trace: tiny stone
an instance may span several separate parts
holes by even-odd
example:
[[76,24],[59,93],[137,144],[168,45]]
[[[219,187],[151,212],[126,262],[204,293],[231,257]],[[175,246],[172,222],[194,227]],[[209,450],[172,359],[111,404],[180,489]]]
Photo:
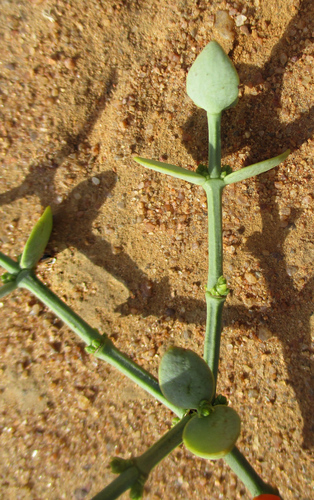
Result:
[[71,58],[67,58],[64,60],[64,64],[67,69],[71,70],[75,69],[76,65],[76,63],[75,59]]
[[145,229],[149,232],[151,232],[155,231],[156,228],[155,225],[149,222],[148,221],[145,225]]
[[41,306],[39,304],[35,304],[32,308],[30,312],[30,315],[35,316],[37,316],[39,314],[41,310]]
[[77,397],[77,404],[80,409],[86,411],[84,410],[88,410],[90,408],[90,404],[91,404],[89,399],[83,395],[81,394],[80,393]]
[[112,251],[113,255],[117,255],[121,253],[123,250],[124,249],[120,246],[113,246]]
[[242,25],[244,26],[240,26],[240,30],[243,34],[247,36],[251,34],[250,33],[248,25]]
[[234,31],[234,21],[226,11],[219,11],[216,13],[214,27],[221,36],[223,38],[230,41],[233,41],[235,36]]
[[92,182],[94,185],[98,185],[100,184],[100,180],[96,177],[92,177]]
[[259,394],[259,392],[255,389],[250,390],[248,392],[248,396],[249,398],[254,400],[257,399],[257,398]]
[[245,279],[246,279],[248,283],[253,284],[254,284],[258,281],[257,280],[256,276],[252,273],[247,272],[246,274],[245,272]]
[[284,207],[280,209],[280,212],[281,216],[285,217],[289,217],[291,213],[291,208],[289,207]]
[[308,195],[304,197],[303,197],[301,201],[302,205],[302,206],[306,207],[310,205],[313,200],[314,199],[310,196],[312,195]]
[[264,342],[265,341],[269,340],[273,335],[272,333],[267,327],[263,326],[259,326],[257,330],[257,334],[260,340]]
[[288,59],[288,57],[285,53],[281,53],[280,56],[280,63],[284,66],[286,63]]
[[74,492],[74,496],[75,500],[83,500],[88,494],[89,493],[89,489],[85,488],[77,488]]
[[247,17],[241,14],[239,15],[235,18],[235,23],[237,27],[240,27],[244,25],[247,19]]
[[292,276],[296,274],[298,270],[298,267],[296,266],[287,266],[287,274],[290,276]]

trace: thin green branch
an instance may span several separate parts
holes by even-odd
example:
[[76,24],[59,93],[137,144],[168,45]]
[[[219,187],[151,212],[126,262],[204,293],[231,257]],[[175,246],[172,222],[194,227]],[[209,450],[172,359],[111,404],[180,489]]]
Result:
[[0,266],[7,270],[9,273],[16,274],[20,271],[20,268],[17,262],[12,259],[1,252],[0,253]]
[[242,481],[247,488],[249,490],[253,497],[263,494],[269,493],[270,494],[279,495],[278,490],[269,485],[263,481],[246,459],[236,446],[235,446],[231,452],[223,458],[225,461],[233,471]]
[[110,341],[104,344],[95,354],[96,357],[104,360],[115,367],[147,392],[153,396],[159,401],[174,412],[177,416],[182,417],[184,414],[184,410],[170,403],[163,395],[160,389],[159,384],[157,379],[144,369],[138,365],[115,347],[113,343]]
[[204,359],[211,369],[214,376],[215,384],[217,383],[218,368],[219,362],[220,345],[222,326],[222,312],[225,299],[221,298],[211,297],[207,291],[206,296],[207,311],[205,336],[204,345]]
[[210,179],[205,183],[204,188],[207,196],[208,218],[208,274],[207,289],[209,290],[215,286],[219,277],[223,275],[223,256],[222,233],[222,192],[224,185],[223,181],[219,179]]
[[7,295],[15,289],[18,287],[14,281],[11,282],[7,283],[0,287],[0,299],[1,299]]
[[110,339],[106,336],[99,333],[98,330],[93,328],[68,306],[43,283],[35,276],[33,271],[29,270],[24,270],[19,273],[16,282],[19,287],[25,288],[32,293],[51,310],[81,338],[90,347],[89,352],[106,361],[118,369],[123,373],[180,417],[184,415],[184,410],[168,402],[161,392],[157,379],[148,372],[139,366],[115,347]]
[[188,421],[191,419],[192,415],[187,415],[173,427],[160,439],[145,452],[140,456],[133,459],[134,466],[121,473],[118,478],[117,478],[93,498],[92,500],[114,500],[131,487],[139,477],[147,477],[151,471],[155,466],[178,446],[182,443],[182,439],[183,431]]
[[216,384],[218,370],[221,332],[222,322],[222,311],[225,298],[221,297],[211,296],[210,290],[216,287],[218,280],[223,274],[223,257],[222,234],[222,199],[223,181],[219,179],[208,179],[204,187],[207,195],[208,215],[208,275],[206,297],[207,311],[204,347],[204,358],[213,372]]
[[221,174],[221,149],[220,145],[221,143],[221,113],[213,114],[207,113],[208,127],[209,148],[208,153],[208,170],[210,178],[215,179],[219,179]]
[[136,466],[132,466],[123,472],[114,480],[107,486],[101,491],[92,498],[92,500],[114,500],[118,498],[126,491],[131,488],[134,483],[140,476],[140,471]]

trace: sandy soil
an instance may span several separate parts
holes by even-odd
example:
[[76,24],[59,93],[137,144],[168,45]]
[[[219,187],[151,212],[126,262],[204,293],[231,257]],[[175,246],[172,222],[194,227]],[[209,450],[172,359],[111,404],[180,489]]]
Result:
[[[194,168],[207,157],[206,124],[204,113],[192,104],[185,91],[186,73],[198,53],[213,37],[220,41],[236,65],[241,81],[239,105],[223,115],[223,162],[237,169],[289,149],[293,150],[286,163],[255,180],[245,181],[224,190],[224,232],[225,272],[232,290],[225,309],[219,387],[243,418],[243,431],[237,445],[264,479],[278,486],[285,500],[313,499],[313,352],[314,318],[313,289],[314,228],[313,211],[313,78],[314,6],[311,0],[255,0],[244,2],[159,0],[1,1],[0,64],[1,251],[13,257],[19,254],[34,223],[48,204],[52,206],[56,224],[47,257],[37,269],[41,278],[92,325],[109,334],[118,347],[155,375],[163,351],[173,343],[202,353],[205,315],[204,290],[207,263],[206,204],[202,189],[143,170],[131,158],[139,155]],[[1,301],[0,457],[1,499],[90,499],[113,478],[108,465],[111,456],[139,455],[169,428],[173,415],[109,366],[86,355],[79,340],[27,292],[20,291]],[[145,499],[250,499],[247,491],[221,459],[214,463],[195,458],[181,446],[156,468],[146,485]],[[230,16],[221,24],[219,11],[226,11]]]

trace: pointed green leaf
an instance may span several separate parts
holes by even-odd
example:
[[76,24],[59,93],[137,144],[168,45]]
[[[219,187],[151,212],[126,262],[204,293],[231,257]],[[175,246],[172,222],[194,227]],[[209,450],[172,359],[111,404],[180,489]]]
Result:
[[0,286],[0,299],[2,298],[8,294],[16,288],[17,288],[17,283],[14,281],[4,284],[1,288]]
[[237,72],[232,63],[220,45],[215,41],[211,41],[203,50],[196,59],[189,71],[187,78],[187,93],[196,105],[204,109],[210,114],[218,114],[237,103],[239,79]]
[[225,184],[230,184],[241,181],[248,178],[258,175],[271,169],[275,167],[285,160],[289,154],[291,150],[287,150],[283,153],[273,158],[254,164],[231,173],[223,179]]
[[51,209],[48,205],[43,214],[34,227],[28,239],[23,252],[20,262],[20,267],[23,269],[31,269],[35,266],[42,255],[46,247],[49,240],[51,234],[53,221],[52,220],[52,214]]
[[135,157],[134,160],[138,163],[145,167],[180,179],[199,185],[203,185],[206,181],[205,177],[195,172],[185,169],[181,167],[169,164],[162,162],[151,160],[139,157]]

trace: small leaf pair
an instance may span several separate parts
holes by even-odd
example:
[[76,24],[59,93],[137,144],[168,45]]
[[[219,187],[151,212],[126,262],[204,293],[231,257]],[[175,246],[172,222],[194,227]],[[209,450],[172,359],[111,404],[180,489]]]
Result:
[[[199,413],[194,415],[184,428],[183,441],[186,447],[193,453],[201,458],[216,459],[221,458],[231,451],[240,433],[240,419],[235,410],[224,405],[212,406],[215,390],[215,381],[211,370],[204,360],[191,350],[175,347],[171,347],[162,358],[159,369],[159,381],[161,390],[166,398],[173,404],[185,409],[197,409]],[[207,410],[206,416],[203,416],[205,406]]]

